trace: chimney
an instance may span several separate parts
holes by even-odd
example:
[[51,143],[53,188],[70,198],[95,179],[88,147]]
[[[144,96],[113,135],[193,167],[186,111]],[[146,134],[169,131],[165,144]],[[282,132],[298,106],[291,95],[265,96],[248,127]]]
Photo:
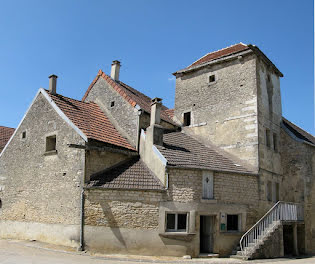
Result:
[[49,76],[49,92],[53,94],[56,94],[56,85],[58,76],[57,76],[53,74]]
[[155,97],[157,98],[152,99],[151,104],[151,112],[150,125],[158,124],[159,126],[160,122],[160,118],[162,102],[162,100],[163,99]]
[[119,61],[118,60],[114,60],[112,63],[111,70],[111,77],[113,80],[118,81],[119,79],[120,68],[121,66]]
[[163,128],[160,124],[161,119],[160,116],[161,112],[162,100],[161,98],[153,98],[151,104],[150,125],[147,129],[147,133],[149,137],[152,142],[152,144],[159,145],[163,146]]

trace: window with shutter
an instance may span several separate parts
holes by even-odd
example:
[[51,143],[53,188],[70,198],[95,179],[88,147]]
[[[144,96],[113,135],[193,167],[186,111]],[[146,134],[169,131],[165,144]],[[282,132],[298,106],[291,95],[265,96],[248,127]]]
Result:
[[208,171],[204,171],[203,173],[202,186],[203,190],[202,197],[204,199],[212,199],[214,198],[213,191],[213,172]]

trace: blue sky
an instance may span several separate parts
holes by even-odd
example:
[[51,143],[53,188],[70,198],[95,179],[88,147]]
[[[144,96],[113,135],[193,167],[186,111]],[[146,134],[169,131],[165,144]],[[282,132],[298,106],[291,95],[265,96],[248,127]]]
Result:
[[266,0],[262,1],[242,0],[171,0],[96,1],[68,0],[40,1],[28,0],[6,1],[2,0],[0,12],[0,125],[16,127],[20,121],[40,86],[48,88],[48,76],[53,73],[58,75],[58,92],[66,96],[80,99],[100,68],[109,73],[112,60],[117,59],[122,62],[120,79],[151,97],[161,97],[168,108],[174,106],[175,84],[171,73],[185,67],[207,53],[239,42],[255,44],[263,51],[284,74],[281,84],[283,115],[306,130],[314,134],[314,9],[312,0]]

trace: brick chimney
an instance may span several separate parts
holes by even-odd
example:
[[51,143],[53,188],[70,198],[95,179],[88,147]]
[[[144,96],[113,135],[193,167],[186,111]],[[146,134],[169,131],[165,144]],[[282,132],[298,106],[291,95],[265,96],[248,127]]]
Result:
[[53,74],[49,76],[49,92],[53,94],[56,94],[56,85],[58,76],[57,76]]
[[147,134],[153,144],[163,146],[163,128],[160,124],[161,119],[160,116],[161,112],[162,100],[161,98],[153,98],[151,104],[150,125],[147,129]]
[[119,61],[118,60],[114,60],[112,63],[111,70],[111,77],[113,80],[118,81],[119,79],[120,68],[121,66]]

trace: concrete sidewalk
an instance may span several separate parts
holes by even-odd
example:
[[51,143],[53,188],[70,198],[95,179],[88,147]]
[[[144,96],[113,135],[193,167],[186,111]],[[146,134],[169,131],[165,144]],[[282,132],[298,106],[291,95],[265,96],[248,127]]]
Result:
[[5,240],[0,240],[0,263],[3,264],[60,264],[84,264],[88,263],[91,264],[106,264],[110,263],[115,264],[129,264],[141,263],[145,264],[154,263],[185,263],[198,264],[205,263],[214,264],[259,263],[273,263],[284,264],[288,263],[293,264],[315,264],[315,257],[312,257],[300,259],[293,259],[285,258],[269,260],[265,260],[245,261],[226,258],[204,259],[193,259],[189,260],[175,257],[142,256],[128,255],[116,255],[92,254],[85,252],[76,252],[75,249],[43,243],[35,241]]

